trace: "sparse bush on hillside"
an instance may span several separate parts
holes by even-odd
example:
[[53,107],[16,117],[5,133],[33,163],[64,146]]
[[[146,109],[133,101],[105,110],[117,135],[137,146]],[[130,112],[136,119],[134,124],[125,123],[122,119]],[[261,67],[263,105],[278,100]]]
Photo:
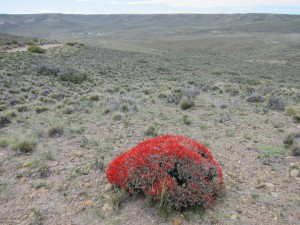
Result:
[[36,113],[39,113],[37,114],[42,113],[49,110],[47,107],[43,106],[39,107],[36,107],[35,109]]
[[284,144],[290,147],[291,147],[291,149],[292,155],[296,156],[300,155],[300,130],[299,130],[297,131],[296,131],[288,133],[283,142],[284,142]]
[[37,70],[38,75],[55,76],[59,74],[62,70],[62,69],[60,65],[56,65],[51,63],[46,63],[39,65],[36,70]]
[[86,81],[88,76],[86,72],[83,72],[78,70],[74,68],[67,68],[58,74],[59,79],[62,81],[68,81],[77,84],[79,84],[85,81]]
[[214,159],[210,151],[202,145],[192,140],[180,136],[166,135],[143,141],[138,145],[114,159],[111,163],[106,173],[107,177],[111,184],[120,186],[134,194],[142,193],[149,197],[155,201],[160,201],[164,208],[175,209],[183,209],[195,206],[207,207],[211,206],[215,199],[222,195],[223,177],[222,172],[218,164]]
[[269,108],[274,110],[283,111],[285,108],[285,104],[282,99],[274,97],[271,97],[268,102],[268,106]]
[[195,104],[195,103],[193,99],[186,96],[182,98],[180,102],[180,108],[183,110],[189,109],[190,108],[196,105]]
[[11,148],[14,150],[18,150],[24,153],[28,153],[33,151],[36,147],[37,145],[37,141],[35,136],[31,135],[27,135],[23,136],[16,138],[15,139],[11,144]]
[[0,116],[0,128],[4,127],[10,123],[11,123],[11,121],[9,117],[7,116]]
[[42,54],[46,53],[46,49],[44,49],[40,47],[35,45],[30,45],[32,46],[29,46],[27,50],[30,52],[35,53]]
[[64,128],[63,124],[59,123],[57,123],[53,124],[48,130],[48,133],[49,137],[56,137],[60,136],[64,134]]

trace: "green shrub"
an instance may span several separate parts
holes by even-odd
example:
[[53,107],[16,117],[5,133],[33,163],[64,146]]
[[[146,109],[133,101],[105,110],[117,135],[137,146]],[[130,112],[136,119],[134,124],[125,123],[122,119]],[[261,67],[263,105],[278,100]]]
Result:
[[145,136],[152,136],[153,137],[158,136],[158,134],[156,130],[156,126],[153,125],[149,127],[144,133]]
[[294,123],[300,123],[300,113],[295,115],[294,114],[293,119]]
[[11,123],[11,121],[9,117],[7,116],[0,116],[0,128],[4,127],[10,123]]
[[294,140],[291,150],[293,156],[300,156],[300,138],[298,138]]
[[15,139],[11,144],[11,148],[14,150],[18,151],[18,150],[24,153],[28,153],[33,151],[36,147],[37,146],[37,142],[36,137],[35,137],[31,135],[25,135],[27,136],[22,136]]
[[297,156],[299,156],[300,154],[300,130],[297,131],[291,132],[285,137],[285,138],[283,142],[284,142],[284,144],[291,147],[291,151],[292,155]]
[[289,146],[293,144],[293,143],[296,138],[300,138],[300,131],[294,131],[289,133],[288,133],[285,138],[283,142],[284,144]]
[[196,105],[195,104],[195,103],[193,99],[191,98],[189,98],[185,96],[181,99],[180,104],[180,108],[183,110],[189,109],[190,108]]
[[37,114],[38,112],[38,114],[43,112],[48,111],[48,108],[44,106],[40,107],[36,107],[35,110]]
[[83,83],[82,82],[87,80],[87,76],[88,77],[86,72],[83,72],[73,68],[68,68],[66,69],[60,73],[59,74],[58,76],[61,81],[67,81],[77,84]]
[[64,134],[64,128],[63,124],[59,123],[55,123],[57,124],[53,124],[48,130],[48,133],[49,137],[56,137],[60,136]]
[[27,50],[30,52],[35,53],[42,54],[46,53],[46,49],[44,49],[40,47],[35,45],[30,45],[32,46],[29,46]]
[[297,113],[297,110],[295,106],[290,105],[286,107],[286,111],[288,116],[294,117]]
[[19,112],[24,112],[29,110],[27,109],[29,109],[27,105],[18,105],[17,107],[16,105],[16,110]]
[[66,107],[63,112],[65,114],[72,114],[74,111],[73,107]]
[[100,98],[98,94],[94,94],[90,96],[89,95],[89,100],[92,101],[99,101]]
[[8,111],[8,113],[7,111],[5,115],[9,118],[11,119],[16,117],[17,115],[18,114],[14,111]]
[[184,124],[189,125],[193,122],[190,120],[190,119],[187,115],[183,115],[183,120]]
[[116,114],[113,114],[112,119],[115,121],[120,121],[122,118],[122,114],[118,113],[114,113]]
[[2,104],[0,104],[0,111],[4,111],[6,109],[6,105]]

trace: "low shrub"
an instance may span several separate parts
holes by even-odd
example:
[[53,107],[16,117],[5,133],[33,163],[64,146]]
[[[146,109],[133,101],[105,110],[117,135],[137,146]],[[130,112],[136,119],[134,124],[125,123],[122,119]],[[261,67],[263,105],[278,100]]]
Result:
[[209,207],[214,201],[218,197],[222,195],[223,177],[222,172],[218,164],[214,159],[210,151],[202,145],[194,141],[180,136],[166,135],[143,141],[132,149],[120,155],[112,161],[106,173],[108,179],[111,184],[123,187],[130,193],[136,194],[142,193],[155,201],[159,201],[164,198],[163,206],[170,209],[182,209],[195,206],[205,207]]
[[295,106],[290,105],[286,107],[286,111],[287,115],[293,117],[297,114],[297,110]]
[[77,84],[83,83],[82,82],[87,80],[87,73],[80,71],[74,68],[68,68],[64,70],[63,70],[58,76],[61,81],[67,81]]
[[290,147],[291,147],[291,151],[292,155],[297,156],[299,156],[300,154],[300,130],[296,131],[288,133],[283,142],[284,142],[284,144]]
[[22,136],[15,139],[11,144],[11,148],[16,151],[21,151],[23,153],[27,153],[31,152],[35,149],[37,145],[37,141],[35,137],[31,135],[26,135],[28,136]]
[[53,124],[48,130],[48,133],[49,137],[56,137],[60,136],[64,134],[64,128],[63,124],[59,123],[55,123],[57,124]]
[[17,107],[16,105],[16,110],[19,112],[24,112],[28,111],[29,107],[26,105],[18,105]]
[[41,113],[46,112],[44,111],[48,111],[48,108],[44,106],[40,106],[42,107],[36,107],[35,109],[36,113],[40,114]]
[[268,102],[268,107],[271,109],[279,111],[283,111],[285,108],[285,104],[283,100],[279,98],[271,97]]
[[189,109],[190,108],[196,105],[195,104],[195,103],[193,99],[185,96],[185,97],[182,98],[180,102],[180,108],[183,110]]
[[157,129],[156,131],[156,127],[157,126],[153,125],[149,127],[148,128],[144,133],[145,136],[152,136],[153,137],[158,136]]
[[43,63],[45,64],[38,65],[36,70],[39,75],[52,76],[57,76],[62,70],[61,66],[59,65],[58,65],[51,63]]
[[30,52],[35,53],[42,54],[46,53],[46,49],[44,49],[40,47],[35,45],[32,45],[30,46],[26,49]]
[[11,124],[11,121],[9,117],[7,116],[0,116],[0,128],[7,126],[10,122]]
[[300,138],[296,138],[293,143],[291,150],[293,156],[300,156]]

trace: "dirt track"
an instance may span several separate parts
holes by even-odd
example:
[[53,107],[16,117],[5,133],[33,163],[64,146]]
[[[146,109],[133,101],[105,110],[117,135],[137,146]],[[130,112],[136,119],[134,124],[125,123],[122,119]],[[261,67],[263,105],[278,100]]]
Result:
[[[26,47],[20,47],[7,50],[3,50],[6,52],[23,52],[27,51],[28,46],[24,46]],[[43,47],[41,48],[46,49],[60,47],[64,44],[46,44],[38,47]]]

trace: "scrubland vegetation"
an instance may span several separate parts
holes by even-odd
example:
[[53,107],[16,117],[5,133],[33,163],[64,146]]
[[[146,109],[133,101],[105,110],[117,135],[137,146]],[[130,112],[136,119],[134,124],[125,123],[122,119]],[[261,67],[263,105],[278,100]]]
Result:
[[[198,48],[190,48],[187,40],[163,47],[161,42],[157,43],[155,51],[137,50],[142,45],[137,45],[135,51],[117,50],[122,44],[111,44],[105,48],[71,41],[59,48],[48,49],[42,54],[31,52],[0,52],[0,224],[7,224],[208,224],[297,224],[299,219],[299,162],[300,137],[299,133],[300,103],[299,54],[294,46],[299,46],[300,38],[295,34],[288,43],[273,44],[266,40],[264,35],[256,34],[260,44],[247,50],[238,48],[243,42],[206,49],[202,48],[208,40]],[[146,139],[167,134],[181,135],[201,143],[211,151],[223,171],[225,196],[205,212],[201,209],[175,210],[162,217],[162,205],[153,203],[142,196],[131,197],[128,193],[109,184],[105,174],[111,160]],[[231,37],[225,36],[225,43],[231,43]],[[261,42],[268,46],[262,48]]]

